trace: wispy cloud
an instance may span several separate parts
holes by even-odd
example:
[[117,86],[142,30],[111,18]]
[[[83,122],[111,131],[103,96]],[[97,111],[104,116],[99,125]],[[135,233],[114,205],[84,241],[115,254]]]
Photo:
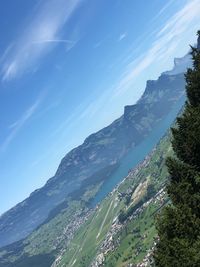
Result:
[[10,132],[7,137],[4,141],[0,146],[0,152],[4,152],[10,144],[17,134],[25,124],[34,114],[42,101],[44,97],[45,92],[42,92],[33,104],[29,107],[25,111],[19,119],[12,123],[9,127]]
[[38,40],[31,43],[35,44],[50,43],[61,43],[74,44],[75,42],[76,41],[61,39],[48,39],[44,40]]
[[2,61],[1,73],[2,77],[2,81],[7,81],[12,79],[22,74],[26,71],[30,71],[31,67],[46,54],[50,52],[58,43],[66,43],[68,51],[70,49],[75,45],[78,40],[73,40],[62,38],[62,31],[63,27],[69,20],[73,14],[77,9],[82,1],[83,0],[51,0],[49,1],[44,1],[38,8],[37,15],[34,15],[32,19],[28,25],[21,32],[20,38],[16,40],[15,44],[13,44],[7,48],[3,56]]
[[190,0],[184,7],[173,16],[169,19],[162,29],[159,31],[157,35],[158,37],[169,33],[174,33],[178,34],[183,32],[189,25],[192,21],[194,21],[199,14],[200,6],[200,1],[198,0]]
[[164,57],[168,57],[173,54],[173,53],[181,43],[186,35],[194,31],[194,25],[197,29],[200,25],[200,16],[199,18],[200,10],[200,0],[190,0],[166,22],[160,30],[157,30],[156,38],[154,42],[147,52],[143,55],[141,55],[128,65],[116,87],[114,97],[118,96],[126,92],[134,82],[135,78],[139,75],[153,63],[158,60]]
[[90,119],[98,114],[98,112],[102,112],[102,110],[104,106],[110,98],[112,92],[112,88],[109,89],[111,90],[106,90],[97,97],[97,96],[88,104],[87,104],[79,117],[80,120],[87,119],[87,120]]
[[153,21],[154,21],[160,17],[162,14],[163,16],[163,13],[176,1],[174,0],[171,0],[167,1],[167,2],[160,10],[157,14],[152,20]]
[[120,37],[119,35],[118,41],[121,41],[127,37],[127,32],[122,32],[124,33],[120,34]]

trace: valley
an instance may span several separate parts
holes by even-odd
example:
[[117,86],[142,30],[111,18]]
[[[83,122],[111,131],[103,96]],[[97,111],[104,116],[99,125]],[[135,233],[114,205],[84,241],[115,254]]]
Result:
[[[66,251],[58,258],[53,266],[103,266],[128,266],[128,262],[135,263],[140,263],[145,256],[147,251],[152,247],[156,237],[156,233],[154,225],[154,217],[159,210],[166,202],[165,193],[163,189],[168,177],[166,169],[164,166],[166,157],[172,154],[170,146],[170,135],[168,134],[161,140],[159,144],[145,160],[129,173],[127,177],[106,197],[93,213],[90,218],[77,232]],[[128,213],[131,208],[132,210],[129,216],[122,222],[119,221],[118,217],[123,210]],[[131,197],[139,186],[138,193],[140,196],[135,202]],[[148,193],[147,188],[153,186],[155,191]],[[140,187],[141,183],[146,183],[146,188]],[[125,202],[128,197],[130,202]]]
[[200,53],[200,0],[169,1],[73,0],[8,0],[0,2],[0,27],[1,31],[0,54],[0,237],[0,267],[200,267]]
[[[138,265],[147,260],[147,250],[151,256],[150,251],[155,242],[156,234],[154,223],[154,216],[167,201],[163,191],[168,178],[165,162],[165,158],[172,153],[169,130],[185,101],[185,94],[184,89],[185,83],[183,73],[175,73],[185,69],[186,63],[190,64],[189,58],[185,56],[183,69],[180,65],[182,61],[177,60],[172,73],[168,72],[163,74],[156,81],[147,81],[146,89],[140,100],[134,105],[124,107],[124,114],[110,125],[85,139],[83,144],[69,152],[62,160],[54,177],[49,180],[44,187],[32,193],[30,197],[0,217],[0,234],[2,243],[17,237],[18,240],[0,248],[0,267],[50,267],[72,266],[79,267],[112,266],[127,267],[129,263]],[[33,217],[34,219],[31,224],[32,231],[28,222]],[[5,222],[8,227],[4,232]],[[17,236],[11,234],[16,232]]]

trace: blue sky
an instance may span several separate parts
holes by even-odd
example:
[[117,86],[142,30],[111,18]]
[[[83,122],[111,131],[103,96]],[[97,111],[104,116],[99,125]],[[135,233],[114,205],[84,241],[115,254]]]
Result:
[[0,31],[1,35],[0,48],[0,214],[28,196],[32,191],[41,186],[54,174],[61,159],[70,149],[82,143],[89,134],[102,128],[122,114],[124,105],[135,103],[144,91],[146,79],[156,79],[161,72],[170,69],[173,64],[173,58],[183,56],[188,50],[188,45],[196,43],[196,32],[200,27],[200,0],[192,0],[78,0],[7,0],[0,2]]

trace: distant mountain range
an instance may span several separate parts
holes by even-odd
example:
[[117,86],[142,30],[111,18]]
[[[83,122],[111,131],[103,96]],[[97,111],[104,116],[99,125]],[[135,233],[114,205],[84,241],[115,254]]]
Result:
[[79,198],[88,184],[95,184],[98,182],[104,182],[118,166],[125,155],[138,144],[148,137],[151,132],[167,115],[172,109],[176,105],[182,106],[185,98],[185,88],[184,73],[187,67],[191,65],[190,55],[184,57],[179,59],[175,59],[173,70],[164,73],[156,80],[147,81],[146,87],[144,93],[138,102],[133,105],[125,106],[123,115],[108,126],[86,138],[83,144],[70,151],[62,160],[55,174],[42,188],[35,191],[26,199],[5,213],[0,218],[0,247],[8,245],[25,237],[45,221],[55,208],[69,197]]

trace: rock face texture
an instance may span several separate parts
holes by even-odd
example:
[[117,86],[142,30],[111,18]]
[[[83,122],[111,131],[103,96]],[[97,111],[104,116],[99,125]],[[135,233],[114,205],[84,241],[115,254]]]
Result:
[[188,55],[187,59],[175,61],[174,69],[170,72],[163,73],[157,80],[147,82],[145,91],[140,100],[134,105],[125,106],[123,115],[108,126],[86,138],[83,144],[69,152],[62,160],[54,177],[50,178],[44,187],[35,191],[26,199],[5,213],[0,218],[0,246],[4,246],[13,242],[20,240],[26,236],[43,222],[48,217],[48,213],[71,194],[87,183],[95,183],[95,175],[104,170],[108,173],[102,179],[107,179],[109,175],[115,167],[126,154],[131,149],[145,139],[162,119],[164,119],[171,110],[177,104],[181,106],[184,100],[185,94],[184,85],[185,87],[184,75],[180,66],[183,62],[189,64]]

